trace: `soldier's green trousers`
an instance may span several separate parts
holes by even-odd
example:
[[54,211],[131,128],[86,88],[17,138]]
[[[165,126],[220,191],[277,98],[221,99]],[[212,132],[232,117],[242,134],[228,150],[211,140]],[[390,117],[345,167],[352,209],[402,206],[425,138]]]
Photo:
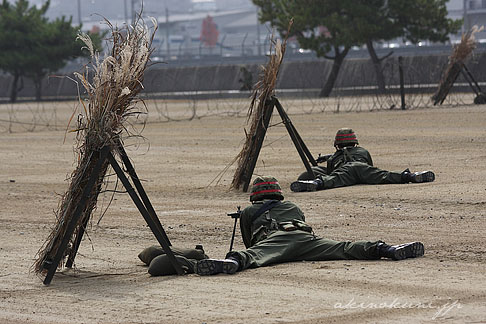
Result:
[[306,171],[300,174],[298,178],[298,180],[314,180],[315,178],[316,177],[322,175],[327,175],[327,171],[326,167],[318,166],[312,166],[313,174],[313,175],[310,174]]
[[272,233],[265,239],[252,246],[246,250],[229,252],[226,257],[232,257],[238,259],[240,263],[239,271],[249,268],[253,268],[265,266],[272,264],[295,261],[316,261],[357,259],[364,260],[370,260],[379,259],[376,250],[376,245],[382,241],[373,241],[341,242],[317,237],[310,233],[299,230],[293,231],[276,231]]
[[357,184],[396,184],[403,183],[401,173],[382,170],[376,167],[374,167],[362,162],[348,162],[335,170],[328,175],[318,175],[323,180],[324,186],[322,189],[328,189],[354,185]]

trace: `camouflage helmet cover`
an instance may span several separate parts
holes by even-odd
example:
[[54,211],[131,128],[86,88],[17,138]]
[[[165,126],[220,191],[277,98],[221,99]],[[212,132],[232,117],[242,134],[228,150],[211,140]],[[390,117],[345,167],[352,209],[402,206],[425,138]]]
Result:
[[271,199],[282,200],[284,199],[281,188],[276,178],[269,176],[259,176],[254,180],[250,196],[250,202],[259,201],[265,199]]
[[342,128],[337,131],[335,138],[334,146],[345,146],[349,144],[359,144],[357,138],[356,134],[354,132],[351,128]]

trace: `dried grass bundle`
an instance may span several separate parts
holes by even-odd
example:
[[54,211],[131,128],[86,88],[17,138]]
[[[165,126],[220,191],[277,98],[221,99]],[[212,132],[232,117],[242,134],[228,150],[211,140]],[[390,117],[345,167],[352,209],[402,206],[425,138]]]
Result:
[[434,105],[443,103],[463,67],[464,62],[471,54],[476,47],[475,34],[483,30],[483,27],[473,26],[473,28],[466,33],[462,34],[460,43],[454,46],[452,55],[449,58],[448,65],[439,84],[439,87],[435,94],[431,97],[434,102]]
[[[287,37],[283,41],[274,39],[273,34],[270,43],[269,56],[269,60],[266,66],[262,66],[258,81],[254,86],[249,109],[247,115],[247,122],[250,126],[249,132],[245,131],[246,140],[242,149],[236,158],[237,162],[237,167],[232,182],[231,187],[237,189],[248,183],[253,171],[254,163],[259,154],[260,146],[255,143],[262,143],[266,132],[268,121],[273,110],[273,104],[268,100],[273,96],[279,70],[284,57],[286,46]],[[288,35],[293,21],[290,21],[287,35]],[[254,109],[257,101],[256,109]],[[265,126],[265,119],[267,122]]]
[[[78,165],[71,175],[69,188],[62,198],[56,213],[57,223],[50,234],[47,240],[38,252],[38,257],[33,266],[35,273],[45,273],[44,261],[49,261],[54,258],[66,233],[67,226],[73,215],[99,156],[98,152],[105,146],[110,145],[114,150],[124,131],[128,131],[125,124],[129,117],[142,113],[136,105],[139,92],[143,89],[142,82],[152,49],[152,42],[157,26],[153,19],[154,28],[152,33],[140,18],[131,26],[126,26],[119,29],[106,22],[111,29],[113,46],[110,54],[100,61],[99,54],[94,52],[93,45],[90,38],[85,33],[78,36],[90,51],[92,59],[92,67],[87,66],[84,72],[75,74],[88,94],[86,102],[80,99],[83,109],[78,120],[76,141],[74,147],[78,157]],[[101,170],[75,229],[63,258],[69,255],[79,234],[83,231],[97,202],[108,167],[106,160],[102,165]]]

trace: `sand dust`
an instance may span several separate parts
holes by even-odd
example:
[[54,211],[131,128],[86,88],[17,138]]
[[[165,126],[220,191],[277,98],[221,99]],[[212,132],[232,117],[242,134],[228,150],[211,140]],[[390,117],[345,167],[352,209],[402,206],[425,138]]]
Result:
[[[41,279],[29,271],[35,256],[55,222],[54,210],[67,186],[66,177],[73,169],[72,134],[63,145],[64,132],[60,130],[2,133],[0,141],[0,323],[314,323],[486,323],[485,235],[486,231],[486,106],[465,106],[455,108],[349,113],[291,114],[291,119],[313,153],[331,153],[333,136],[338,128],[351,127],[356,131],[361,145],[371,152],[375,165],[388,170],[433,170],[437,174],[435,183],[392,185],[363,185],[310,193],[291,193],[288,185],[305,169],[282,124],[270,128],[254,174],[277,176],[287,199],[299,204],[318,235],[338,240],[382,239],[391,244],[419,240],[427,247],[423,258],[400,261],[354,261],[296,262],[249,270],[233,275],[151,277],[137,255],[143,248],[158,243],[127,194],[117,194],[100,223],[96,224],[112,196],[105,194],[93,216],[93,223],[80,247],[75,269],[56,273],[50,286],[44,286]],[[175,246],[190,247],[200,243],[211,257],[223,257],[229,248],[233,222],[226,214],[248,204],[248,194],[228,190],[234,171],[233,165],[218,182],[212,182],[240,151],[244,135],[245,118],[215,116],[189,121],[148,124],[143,132],[148,141],[139,147],[127,145],[127,150],[168,235]],[[237,250],[244,248],[239,236],[235,242]],[[275,115],[272,124],[280,121]]]

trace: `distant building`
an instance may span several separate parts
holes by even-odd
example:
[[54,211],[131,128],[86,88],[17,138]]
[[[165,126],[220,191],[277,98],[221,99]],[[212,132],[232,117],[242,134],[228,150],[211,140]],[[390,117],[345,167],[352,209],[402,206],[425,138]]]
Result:
[[[450,0],[447,4],[448,13],[450,18],[455,19],[464,19],[464,23],[463,25],[462,32],[469,30],[475,25],[480,26],[478,27],[485,26],[486,28],[486,0]],[[484,31],[476,34],[476,39],[480,42],[486,42],[486,32]],[[460,35],[456,37],[456,41],[460,41]]]
[[[157,17],[159,28],[155,37],[153,45],[155,49],[154,55],[164,60],[185,57],[195,57],[207,55],[233,56],[262,55],[270,48],[268,43],[272,30],[268,24],[262,25],[257,20],[257,7],[249,0],[167,0],[163,1],[155,0],[144,0],[144,15]],[[486,25],[486,0],[450,0],[446,3],[449,19],[464,19],[463,32],[475,25]],[[101,29],[107,29],[106,25],[100,22],[110,8],[101,6],[108,6],[108,2],[94,2],[87,4],[82,1],[82,12],[89,13],[97,12],[102,16],[90,15],[89,19],[83,20],[83,30],[89,30],[95,25],[99,25]],[[218,33],[218,40],[214,47],[208,48],[200,41],[202,22],[209,15],[217,25]],[[123,26],[130,16],[130,0],[115,0],[109,2],[112,6],[116,3],[117,11],[113,11],[113,16],[108,16],[112,24],[116,26]],[[381,47],[392,48],[412,45],[400,39],[377,44]],[[66,0],[53,2],[52,9],[60,10],[62,2],[64,11],[68,9],[67,4],[71,1]],[[303,51],[294,39],[290,39],[288,50]],[[486,32],[484,31],[475,35],[479,42],[486,42]],[[460,41],[461,33],[450,36],[453,43]],[[433,45],[426,41],[418,44],[419,46]],[[76,6],[71,5],[69,9],[75,12]]]
[[[191,13],[185,14],[171,14],[169,11],[167,15],[158,18],[159,28],[157,36],[161,45],[154,54],[165,58],[163,59],[187,56],[215,55],[228,56],[254,55],[261,54],[265,45],[265,37],[268,37],[270,28],[260,24],[257,20],[257,12],[255,7],[233,10],[219,10],[214,1],[193,0],[193,9]],[[207,48],[200,40],[201,31],[203,22],[209,15],[215,23],[219,34],[217,44],[212,48]],[[206,10],[212,8],[214,10]]]
[[217,11],[217,5],[215,1],[213,0],[191,0],[191,7],[192,5],[191,11],[194,12],[206,12]]

